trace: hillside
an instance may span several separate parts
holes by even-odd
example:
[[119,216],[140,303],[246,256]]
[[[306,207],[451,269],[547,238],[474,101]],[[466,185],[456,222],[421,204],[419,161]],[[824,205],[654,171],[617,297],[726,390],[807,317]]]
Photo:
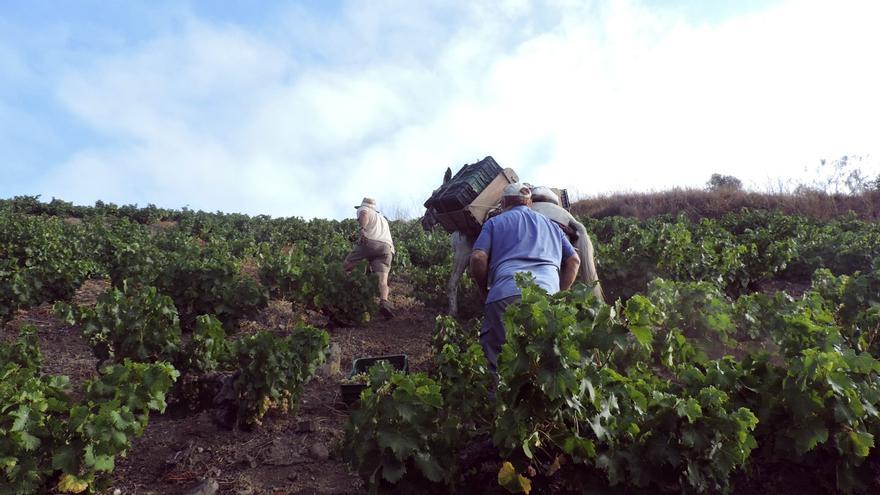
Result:
[[[1,487],[15,494],[90,489],[97,493],[188,494],[196,487],[217,487],[220,494],[339,493],[502,493],[531,486],[539,493],[570,494],[587,485],[628,492],[827,493],[838,490],[873,494],[880,486],[880,451],[873,442],[880,428],[880,318],[875,294],[880,290],[880,224],[847,215],[829,219],[757,209],[701,218],[679,215],[582,217],[595,246],[597,267],[609,304],[602,303],[585,285],[551,296],[524,281],[524,301],[508,315],[508,340],[499,367],[500,385],[495,400],[487,400],[487,366],[475,332],[482,305],[467,276],[460,287],[461,319],[443,317],[452,258],[448,233],[424,231],[416,221],[391,223],[397,251],[391,274],[395,319],[378,319],[374,277],[363,269],[346,276],[341,263],[350,248],[355,221],[309,220],[108,205],[89,207],[19,198],[0,202],[0,460],[7,466]],[[358,402],[346,405],[340,388],[356,358],[405,353],[409,373],[373,366]]]
[[700,189],[675,189],[666,191],[646,193],[622,193],[597,196],[575,202],[570,210],[577,215],[595,218],[618,216],[645,219],[657,216],[686,214],[690,219],[707,218],[719,218],[728,213],[736,213],[745,208],[754,210],[779,211],[791,215],[798,215],[821,220],[829,220],[854,214],[856,218],[868,221],[876,221],[880,216],[880,191],[870,191],[859,194],[833,194],[817,191],[808,191],[801,193],[764,193],[722,189],[711,191]]

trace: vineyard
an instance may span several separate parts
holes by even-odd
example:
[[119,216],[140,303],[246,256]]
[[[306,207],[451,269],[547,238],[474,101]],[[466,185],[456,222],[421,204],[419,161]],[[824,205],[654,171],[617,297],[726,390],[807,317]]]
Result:
[[[446,232],[424,232],[417,221],[391,222],[397,252],[392,269],[392,297],[399,314],[393,321],[377,321],[376,280],[363,267],[346,276],[342,264],[358,228],[355,222],[212,213],[99,203],[90,207],[18,197],[0,201],[0,494],[51,493],[186,493],[211,479],[222,493],[878,493],[880,484],[880,318],[880,225],[849,216],[830,221],[749,209],[697,221],[681,217],[582,219],[595,244],[598,273],[610,305],[597,301],[585,285],[550,296],[522,276],[523,301],[505,314],[507,341],[499,361],[496,400],[487,400],[490,385],[477,335],[482,306],[469,279],[461,280],[459,320],[443,316],[452,253]],[[354,358],[406,353],[410,364],[406,374],[382,362],[370,368],[360,400],[350,408],[341,402],[338,385]]]

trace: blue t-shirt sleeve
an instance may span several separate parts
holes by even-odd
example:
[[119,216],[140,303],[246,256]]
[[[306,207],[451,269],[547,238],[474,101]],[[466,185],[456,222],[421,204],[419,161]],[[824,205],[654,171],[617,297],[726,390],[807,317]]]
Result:
[[488,254],[490,252],[492,237],[492,227],[493,223],[489,221],[484,224],[478,237],[474,244],[473,249],[476,250],[480,250],[485,252]]
[[553,223],[561,239],[563,255],[562,258],[564,260],[576,253],[575,250],[568,238],[568,237],[561,228]]

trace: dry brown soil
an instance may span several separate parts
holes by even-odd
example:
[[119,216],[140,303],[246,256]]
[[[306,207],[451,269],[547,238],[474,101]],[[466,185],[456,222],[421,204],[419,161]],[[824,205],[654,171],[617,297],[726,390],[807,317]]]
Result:
[[[153,414],[143,437],[136,439],[126,457],[117,461],[110,493],[119,488],[123,494],[187,494],[204,479],[217,479],[220,494],[365,494],[360,478],[341,457],[340,445],[349,411],[341,400],[337,377],[316,377],[306,386],[298,411],[290,415],[269,413],[261,426],[252,431],[227,430],[215,425],[213,410],[192,414],[170,411],[163,415]],[[406,353],[411,371],[427,371],[430,364],[430,341],[435,315],[406,295],[408,287],[393,283],[391,300],[397,310],[396,318],[387,321],[379,317],[362,328],[328,328],[332,341],[341,347],[341,371],[346,375],[354,358]],[[16,338],[18,327],[23,324],[34,324],[39,330],[44,373],[69,375],[74,388],[95,375],[96,361],[78,328],[67,326],[52,315],[51,306],[47,304],[20,312],[13,322],[0,330],[0,340],[7,341]],[[265,329],[280,333],[302,319],[319,325],[326,324],[318,315],[297,313],[285,301],[274,301],[253,322],[245,322],[243,331]],[[108,285],[106,281],[88,281],[77,294],[74,302],[91,305]]]

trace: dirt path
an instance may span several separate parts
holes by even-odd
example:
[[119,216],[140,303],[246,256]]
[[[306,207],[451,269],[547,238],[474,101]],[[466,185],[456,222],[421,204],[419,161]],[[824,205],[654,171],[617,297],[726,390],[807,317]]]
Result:
[[[297,412],[291,415],[267,415],[262,426],[250,432],[225,430],[215,424],[212,411],[189,414],[168,412],[164,415],[153,415],[143,437],[136,439],[126,458],[117,459],[110,494],[116,489],[127,495],[187,494],[203,480],[213,478],[219,483],[219,494],[365,494],[360,478],[341,457],[340,446],[349,411],[342,402],[337,377],[316,377],[306,387]],[[360,357],[402,353],[408,355],[410,371],[427,371],[430,365],[430,341],[435,315],[407,296],[407,286],[392,286],[392,301],[397,309],[395,320],[376,319],[363,328],[329,328],[331,340],[341,347],[341,373],[347,374],[353,360]],[[0,329],[0,341],[14,339],[21,324],[32,324],[38,327],[45,373],[69,375],[74,387],[95,375],[96,361],[77,329],[67,326],[53,316],[49,304],[20,312],[10,326]],[[268,309],[246,327],[279,331],[302,317],[293,313],[288,303],[274,300]],[[74,299],[81,304],[91,303],[108,285],[102,281],[88,281]]]

